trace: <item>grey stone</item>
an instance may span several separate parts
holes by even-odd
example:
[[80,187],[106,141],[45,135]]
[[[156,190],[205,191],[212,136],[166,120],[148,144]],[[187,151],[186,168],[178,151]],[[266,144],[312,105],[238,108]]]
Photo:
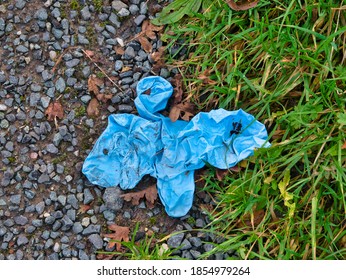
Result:
[[66,213],[67,216],[74,222],[76,218],[76,211],[73,209],[69,209]]
[[49,216],[45,218],[45,223],[49,225],[53,224],[55,221],[56,220],[55,217],[51,216]]
[[134,15],[138,13],[139,9],[140,8],[136,5],[130,5],[129,10],[132,15]]
[[44,247],[45,249],[49,249],[49,248],[53,247],[54,243],[53,239],[49,238],[45,243]]
[[24,216],[23,215],[19,215],[19,216],[14,217],[14,222],[19,225],[24,225],[28,223],[28,219]]
[[87,204],[91,203],[94,199],[94,197],[91,192],[90,189],[86,188],[84,190],[84,199],[83,203],[86,204]]
[[26,53],[30,50],[28,48],[22,45],[20,45],[16,47],[16,51],[22,53]]
[[203,228],[205,226],[205,222],[201,219],[197,219],[196,221],[196,225],[195,223],[196,227],[201,228]]
[[27,237],[23,234],[22,234],[18,236],[17,241],[17,245],[19,246],[27,244],[29,241]]
[[64,34],[64,32],[60,29],[54,28],[53,26],[52,31],[52,33],[56,39],[61,39]]
[[73,225],[74,224],[70,218],[66,215],[61,219],[62,226],[61,229],[62,231],[66,231],[70,229]]
[[80,60],[81,59],[77,59],[76,58],[72,59],[68,61],[66,61],[66,66],[69,68],[73,68],[77,66],[79,64]]
[[129,7],[124,3],[121,1],[113,1],[112,4],[112,8],[118,12],[122,9],[125,8]]
[[124,55],[124,59],[130,60],[128,59],[133,59],[135,56],[136,55],[133,47],[129,46],[128,46],[125,51]]
[[8,141],[5,145],[6,150],[7,150],[11,152],[15,151],[14,150],[14,145],[12,141]]
[[106,188],[106,189],[103,195],[103,199],[105,203],[106,208],[112,210],[117,211],[123,208],[123,198],[121,197],[122,191],[117,187],[114,188]]
[[25,229],[25,232],[29,234],[33,233],[36,229],[36,227],[35,227],[31,225],[29,226]]
[[83,228],[80,222],[75,222],[77,223],[74,223],[72,230],[74,234],[78,234],[82,232],[83,230]]
[[123,67],[124,64],[122,60],[116,60],[114,68],[115,68],[115,71],[120,71]]
[[109,21],[115,26],[118,28],[122,25],[121,24],[116,14],[112,13],[111,14],[109,18]]
[[0,111],[4,112],[5,111],[9,108],[5,105],[3,104],[0,104]]
[[145,15],[141,15],[137,16],[134,20],[135,24],[138,26],[140,26],[142,24],[146,17]]
[[67,196],[67,203],[73,207],[74,209],[78,209],[79,207],[78,201],[75,195],[73,194],[71,194]]
[[41,98],[41,103],[44,108],[48,108],[51,98],[47,96],[45,96]]
[[43,221],[39,219],[36,219],[32,220],[32,225],[36,227],[41,227],[43,225]]
[[181,246],[180,250],[188,250],[192,248],[191,243],[186,239],[185,238],[181,244],[182,248]]
[[52,144],[48,144],[46,148],[47,152],[54,154],[56,154],[60,151]]
[[129,113],[133,111],[133,107],[129,105],[124,104],[120,104],[118,108],[119,112],[124,113]]
[[57,231],[58,230],[61,228],[62,224],[60,221],[55,221],[52,227],[53,231]]
[[42,214],[44,210],[45,204],[42,200],[41,202],[37,203],[35,207],[35,209],[38,214]]
[[200,247],[202,244],[202,240],[200,238],[196,237],[191,237],[189,240],[191,244],[195,247]]
[[21,197],[23,197],[19,194],[15,195],[12,195],[10,198],[11,203],[17,205],[19,205],[21,201]]
[[47,20],[48,16],[48,14],[46,10],[47,9],[41,8],[38,10],[37,11],[34,16],[36,18],[39,20],[43,21]]
[[57,91],[61,93],[64,92],[65,88],[66,90],[66,85],[65,81],[61,76],[56,82],[55,87]]
[[43,173],[43,175],[42,173],[38,179],[38,183],[46,183],[50,181],[50,178],[48,174],[47,173]]
[[92,224],[90,225],[86,228],[83,230],[82,235],[89,235],[95,233],[100,233],[101,227],[100,225],[94,225]]
[[115,219],[115,214],[111,211],[107,210],[106,209],[103,213],[104,218],[108,221],[114,221]]
[[103,247],[103,241],[99,234],[91,234],[88,238],[88,239],[93,245],[96,249],[102,249]]
[[119,16],[122,17],[126,17],[130,15],[130,11],[128,9],[124,8],[122,8],[118,13]]
[[30,106],[35,107],[37,106],[38,102],[39,101],[41,97],[40,93],[36,92],[32,92],[30,95]]
[[198,251],[194,250],[190,250],[190,252],[194,259],[198,259],[201,255],[202,254]]
[[24,0],[16,0],[15,6],[16,8],[21,10],[22,9],[25,7],[26,3]]
[[81,97],[81,101],[86,104],[91,100],[91,96],[89,95],[84,95]]
[[7,232],[7,229],[4,227],[0,227],[0,237],[4,236]]
[[83,20],[87,21],[90,20],[91,16],[91,14],[89,10],[88,6],[85,6],[81,11],[81,13]]
[[89,260],[89,258],[85,251],[83,250],[79,250],[78,256],[80,260]]
[[203,245],[203,250],[204,248],[205,252],[208,252],[214,249],[215,247],[215,246],[209,243],[207,243]]
[[59,203],[63,205],[64,207],[66,204],[67,199],[65,195],[59,195],[57,199]]
[[173,235],[168,239],[167,244],[170,248],[179,248],[184,238],[184,233],[178,233]]

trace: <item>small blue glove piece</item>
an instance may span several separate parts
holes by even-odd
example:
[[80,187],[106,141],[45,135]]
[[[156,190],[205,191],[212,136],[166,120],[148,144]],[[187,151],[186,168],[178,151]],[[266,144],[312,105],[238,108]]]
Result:
[[223,109],[213,110],[208,113],[199,113],[189,122],[179,120],[174,122],[158,113],[166,107],[169,98],[173,92],[173,88],[169,82],[160,77],[153,76],[142,79],[137,86],[137,96],[135,103],[140,116],[125,114],[110,115],[107,127],[95,144],[92,150],[84,162],[82,171],[92,183],[104,187],[110,187],[119,185],[123,189],[133,189],[144,175],[148,174],[156,178],[158,193],[168,215],[175,217],[185,216],[192,206],[194,190],[194,171],[203,167],[206,162],[220,169],[226,169],[234,166],[240,161],[252,155],[256,148],[271,146],[267,141],[268,136],[264,125],[259,122],[251,115],[242,110],[232,111],[227,111]]

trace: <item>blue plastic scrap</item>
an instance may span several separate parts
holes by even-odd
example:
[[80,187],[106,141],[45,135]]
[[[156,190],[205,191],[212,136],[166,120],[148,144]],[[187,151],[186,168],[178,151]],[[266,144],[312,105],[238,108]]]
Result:
[[268,136],[265,126],[243,110],[229,111],[222,109],[213,110],[208,113],[202,112],[198,114],[189,122],[180,120],[173,122],[167,117],[163,116],[159,112],[166,108],[167,102],[173,92],[172,85],[166,80],[160,77],[153,76],[144,78],[137,84],[137,96],[135,103],[139,116],[131,114],[114,114],[109,116],[107,127],[96,142],[92,150],[84,162],[82,171],[91,183],[104,187],[120,186],[123,190],[134,188],[144,175],[148,174],[157,179],[157,185],[158,193],[168,215],[174,217],[180,217],[186,215],[192,205],[195,186],[194,179],[194,171],[203,167],[206,163],[221,169],[226,169],[234,166],[240,161],[252,155],[256,148],[271,146],[267,141]]

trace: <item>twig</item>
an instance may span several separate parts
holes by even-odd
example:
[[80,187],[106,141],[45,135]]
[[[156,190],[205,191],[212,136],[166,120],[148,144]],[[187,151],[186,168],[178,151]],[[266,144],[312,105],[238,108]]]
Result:
[[106,76],[109,81],[123,93],[125,92],[120,88],[121,87],[117,85],[108,75],[96,62],[94,62],[90,55],[86,52],[85,51],[83,48],[82,51],[89,59],[102,73]]

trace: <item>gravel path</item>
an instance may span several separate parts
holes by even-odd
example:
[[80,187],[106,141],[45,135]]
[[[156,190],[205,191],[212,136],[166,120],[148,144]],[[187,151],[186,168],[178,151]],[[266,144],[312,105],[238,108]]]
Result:
[[[84,0],[5,0],[0,3],[0,213],[0,259],[96,259],[99,251],[107,250],[108,239],[102,235],[107,232],[107,224],[115,223],[121,226],[128,226],[133,230],[136,223],[140,223],[139,239],[147,234],[156,233],[162,237],[174,231],[204,227],[208,221],[195,205],[189,215],[180,219],[167,218],[159,200],[153,209],[146,208],[145,201],[134,207],[120,198],[121,190],[117,188],[103,189],[92,185],[81,175],[81,166],[91,147],[107,124],[107,116],[112,113],[136,113],[133,104],[136,84],[139,79],[152,74],[152,59],[137,40],[131,40],[140,32],[144,20],[152,18],[167,1],[145,1],[141,0],[105,1],[108,6],[96,7],[98,1]],[[184,245],[176,254],[184,258],[195,259],[202,253],[214,247],[205,241],[215,241],[215,236],[198,233],[181,233],[168,239],[167,243],[172,249]],[[98,117],[89,117],[85,110],[93,95],[88,90],[88,77],[93,74],[105,81],[101,88],[101,93],[113,94],[112,98],[103,104]],[[64,105],[64,118],[56,123],[47,120],[45,109],[56,99]],[[83,50],[93,51],[95,61],[121,88],[114,87],[105,77],[103,73],[84,55]],[[162,67],[155,73],[167,78],[175,74]],[[158,38],[151,41],[154,52],[163,45]],[[210,197],[204,195],[199,198],[203,203],[210,203]],[[224,259],[228,254],[216,254],[215,259]],[[141,184],[146,185],[153,183],[147,177]]]

